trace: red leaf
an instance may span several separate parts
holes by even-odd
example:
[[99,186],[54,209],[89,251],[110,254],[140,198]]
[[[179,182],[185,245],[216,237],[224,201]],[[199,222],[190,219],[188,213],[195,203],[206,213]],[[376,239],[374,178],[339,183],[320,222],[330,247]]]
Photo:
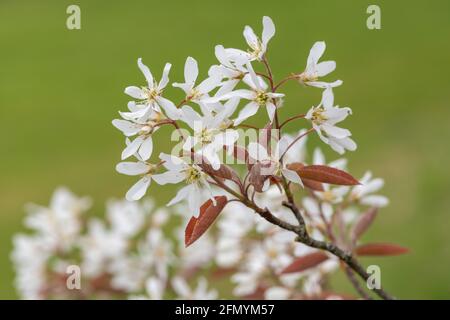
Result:
[[304,178],[302,179],[301,179],[305,187],[306,187],[314,191],[318,191],[322,192],[326,190],[324,188],[322,184],[322,183],[312,180]]
[[212,200],[210,199],[203,204],[200,209],[200,213],[197,219],[193,216],[186,227],[185,232],[185,246],[187,247],[193,243],[204,234],[207,230],[212,224],[223,209],[227,203],[227,198],[224,196],[215,196],[216,206],[214,206]]
[[354,252],[360,256],[386,256],[399,255],[404,254],[409,252],[409,249],[395,244],[385,243],[371,243],[363,245],[357,247]]
[[281,272],[283,274],[300,272],[316,266],[325,261],[329,258],[324,252],[318,251],[317,252],[311,253],[297,258],[288,266]]
[[303,178],[319,182],[332,184],[339,185],[357,185],[360,183],[349,174],[344,171],[334,168],[322,165],[312,165],[308,166],[305,166],[296,170],[300,177]]
[[359,217],[359,218],[355,224],[351,232],[351,238],[353,243],[355,243],[367,230],[369,228],[376,217],[378,212],[378,208],[374,207],[372,208],[371,208]]
[[230,167],[226,165],[222,164],[221,164],[219,169],[218,170],[214,170],[210,164],[206,163],[203,163],[199,165],[203,170],[203,171],[209,174],[210,175],[215,176],[222,179],[231,180],[235,182],[240,185],[241,183],[240,179],[237,173]]
[[[324,191],[324,189],[322,183],[312,180],[306,178],[300,177],[305,187],[315,191]],[[287,165],[287,168],[296,172],[300,176],[299,170],[305,166],[301,163],[292,163]]]

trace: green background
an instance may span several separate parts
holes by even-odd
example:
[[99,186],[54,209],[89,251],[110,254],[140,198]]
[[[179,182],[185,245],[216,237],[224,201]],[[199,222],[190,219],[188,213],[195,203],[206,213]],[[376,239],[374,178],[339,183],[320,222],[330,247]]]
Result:
[[[209,65],[215,62],[213,46],[220,43],[228,47],[245,48],[242,32],[244,25],[250,24],[260,33],[262,15],[272,16],[277,28],[277,36],[271,41],[269,57],[277,79],[290,72],[303,70],[310,46],[317,40],[326,40],[328,47],[324,58],[336,60],[338,67],[329,79],[343,78],[345,84],[335,91],[338,104],[352,107],[354,113],[343,126],[350,129],[359,146],[356,152],[348,153],[351,172],[359,178],[369,168],[387,181],[383,193],[391,199],[391,205],[382,210],[377,222],[367,235],[366,240],[391,241],[410,247],[412,252],[407,256],[363,260],[364,264],[377,262],[382,268],[382,282],[389,291],[401,298],[450,298],[450,196],[449,142],[450,2],[446,0],[438,1],[199,1],[25,1],[0,0],[0,6],[0,165],[0,298],[17,298],[13,285],[13,272],[9,258],[12,234],[22,230],[23,205],[30,201],[46,205],[55,187],[65,184],[78,194],[92,196],[95,201],[93,214],[102,214],[104,201],[111,197],[122,197],[134,179],[117,174],[114,169],[123,147],[123,137],[110,123],[119,110],[125,110],[128,99],[122,90],[128,85],[143,84],[143,78],[136,66],[136,59],[141,56],[159,78],[165,61],[173,64],[171,79],[180,82],[185,58],[190,54],[199,61],[201,75],[205,75]],[[305,111],[320,99],[320,90],[303,88],[290,82],[282,91],[288,95],[283,112],[285,116]],[[69,4],[80,4],[82,29],[71,31],[66,28],[66,9]],[[382,30],[368,30],[366,9],[370,3],[380,5],[382,13]],[[174,189],[164,188],[153,192],[161,205],[173,195]],[[167,145],[167,131],[156,142],[156,146]],[[338,279],[336,285],[351,293],[351,289]],[[179,96],[179,90],[169,89],[168,97]],[[329,158],[338,156],[325,146]]]

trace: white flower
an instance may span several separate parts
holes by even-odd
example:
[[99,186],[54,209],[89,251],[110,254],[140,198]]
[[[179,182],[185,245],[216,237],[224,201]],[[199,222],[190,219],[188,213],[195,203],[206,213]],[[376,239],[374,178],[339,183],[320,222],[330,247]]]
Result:
[[126,195],[126,199],[129,201],[135,201],[141,199],[145,194],[147,190],[151,183],[152,177],[157,166],[140,160],[135,162],[122,162],[116,165],[116,169],[118,172],[127,175],[135,176],[136,175],[140,175],[143,177],[129,189]]
[[209,101],[225,100],[236,97],[248,100],[250,101],[240,112],[237,119],[234,121],[234,125],[238,125],[250,117],[256,114],[259,108],[266,108],[270,121],[274,121],[273,120],[277,107],[273,100],[283,97],[284,94],[267,91],[268,87],[266,83],[261,78],[257,76],[250,63],[247,63],[248,74],[242,79],[252,90],[244,89],[239,89],[223,95],[223,96],[211,99]]
[[116,201],[107,201],[107,218],[111,225],[111,229],[116,233],[125,237],[126,238],[130,238],[136,235],[141,229],[144,225],[144,222],[146,217],[145,208],[141,204],[137,202],[120,201],[114,200]]
[[[252,213],[252,210],[240,203],[236,202],[230,202],[224,209],[221,214],[221,219],[217,222],[218,230],[218,238],[216,242],[217,249],[216,252],[215,260],[218,265],[226,268],[234,266],[239,262],[245,253],[245,249],[242,242],[246,235],[255,226],[255,220]],[[240,214],[235,214],[236,212],[240,212]]]
[[362,204],[365,205],[377,207],[383,207],[388,205],[389,201],[386,197],[379,195],[372,195],[372,193],[376,192],[382,188],[384,184],[384,179],[378,178],[372,179],[372,173],[369,171],[364,174],[364,175],[360,181],[361,184],[354,187],[350,193],[350,201],[357,201]]
[[215,53],[216,57],[221,64],[211,66],[208,72],[209,76],[228,80],[222,82],[219,89],[214,96],[219,97],[227,93],[232,91],[239,82],[248,72],[244,65],[249,61],[245,58],[239,60],[233,59],[233,55],[226,49],[221,45],[217,45],[215,48]]
[[146,284],[146,291],[148,295],[148,297],[152,300],[162,300],[164,296],[165,291],[166,283],[160,279],[156,277],[151,277],[147,279]]
[[318,134],[321,140],[326,143],[329,144],[332,149],[341,154],[345,153],[345,148],[353,152],[357,147],[354,141],[350,138],[351,134],[349,130],[341,128],[336,126],[336,123],[343,121],[351,112],[351,108],[339,108],[338,106],[334,106],[334,96],[331,87],[329,87],[324,90],[321,103],[316,107],[312,107],[308,112],[305,117],[311,121],[314,129]]
[[333,61],[318,62],[324,52],[326,47],[325,42],[316,42],[311,49],[308,57],[307,62],[306,68],[303,73],[299,74],[297,78],[303,84],[320,88],[333,87],[341,86],[342,82],[340,79],[332,83],[329,83],[318,81],[319,77],[325,76],[335,70],[337,64]]
[[207,279],[203,277],[199,278],[197,286],[193,291],[187,283],[186,280],[176,275],[171,281],[172,287],[177,295],[177,299],[190,300],[210,300],[217,299],[218,293],[214,290],[208,290],[208,284]]
[[267,50],[267,46],[269,41],[275,34],[275,27],[273,22],[270,17],[264,16],[262,21],[263,25],[263,29],[261,38],[258,37],[250,26],[245,26],[243,33],[245,39],[250,49],[248,52],[236,49],[226,49],[237,59],[244,57],[246,57],[251,60],[262,60]]
[[194,102],[200,104],[204,101],[202,100],[209,98],[208,93],[220,85],[221,78],[220,78],[215,74],[202,81],[199,85],[195,85],[199,73],[197,61],[193,57],[188,57],[186,60],[184,70],[184,75],[185,83],[173,83],[173,87],[179,87],[185,92],[186,96],[185,100]]
[[270,155],[267,150],[261,144],[252,142],[248,146],[248,151],[251,158],[261,163],[262,167],[261,174],[266,175],[271,175],[280,177],[283,176],[288,180],[299,185],[303,186],[301,179],[298,174],[294,171],[287,168],[286,163],[280,161],[280,157],[284,154],[286,150],[289,145],[289,137],[283,136],[277,143],[274,150],[272,150]]
[[264,292],[264,296],[266,300],[287,300],[290,296],[291,294],[291,290],[287,288],[279,286],[269,288]]
[[170,206],[186,199],[188,202],[189,209],[196,218],[199,215],[200,207],[206,200],[211,199],[215,203],[207,177],[198,165],[194,164],[190,164],[186,161],[175,156],[161,153],[160,158],[164,161],[163,165],[168,171],[161,174],[152,175],[152,177],[159,185],[170,184],[177,184],[183,181],[185,181],[187,185],[179,190],[177,194],[166,206]]
[[172,102],[162,97],[162,94],[169,81],[168,75],[171,68],[171,64],[167,62],[164,68],[162,77],[159,83],[155,81],[150,69],[142,63],[142,59],[138,58],[138,66],[144,75],[147,82],[147,87],[142,87],[130,86],[125,89],[125,93],[138,100],[138,104],[133,103],[129,104],[129,109],[135,109],[134,114],[128,116],[137,118],[142,116],[151,108],[156,108],[158,104],[163,108],[169,118],[176,120],[178,117],[178,111]]
[[123,256],[127,247],[127,239],[121,234],[108,229],[102,221],[98,219],[91,219],[88,224],[87,234],[80,239],[80,245],[82,253],[83,261],[81,268],[88,276],[96,276],[102,273],[106,265],[116,259]]
[[221,161],[216,153],[224,149],[222,148],[234,145],[239,136],[237,131],[225,128],[230,124],[230,120],[228,119],[230,112],[233,113],[238,103],[234,103],[231,110],[226,106],[220,113],[216,114],[211,113],[206,110],[207,114],[203,116],[200,115],[189,106],[183,106],[182,111],[183,115],[182,119],[194,130],[193,136],[189,136],[184,143],[183,148],[185,151],[189,151],[193,148],[196,153],[205,158],[212,166],[216,170],[220,169]]
[[144,160],[148,160],[151,156],[153,149],[153,143],[152,136],[153,132],[157,130],[162,114],[154,109],[150,109],[150,114],[144,122],[140,123],[134,122],[126,120],[116,119],[112,121],[112,124],[121,131],[123,132],[126,137],[137,136],[132,142],[127,144],[127,147],[122,151],[121,159],[123,160],[136,153]]
[[28,215],[25,219],[25,225],[30,228],[36,231],[41,235],[47,246],[53,250],[65,250],[69,249],[75,240],[79,233],[81,228],[81,216],[90,206],[90,200],[87,198],[79,198],[73,194],[66,188],[59,188],[53,193],[49,208],[35,205],[27,205]]

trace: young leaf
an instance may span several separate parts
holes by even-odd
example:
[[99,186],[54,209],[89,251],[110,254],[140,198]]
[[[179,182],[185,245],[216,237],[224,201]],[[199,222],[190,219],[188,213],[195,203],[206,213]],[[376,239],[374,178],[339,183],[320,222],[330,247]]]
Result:
[[304,186],[314,191],[318,191],[322,192],[325,190],[322,183],[312,180],[304,178],[301,178],[302,182],[303,182]]
[[378,208],[374,207],[372,207],[367,211],[359,217],[359,218],[353,227],[352,231],[351,232],[351,239],[352,243],[356,243],[356,242],[367,230],[369,228],[376,217],[378,212]]
[[218,170],[214,170],[210,164],[206,163],[203,163],[199,165],[203,170],[204,172],[222,179],[231,180],[235,182],[240,185],[241,183],[240,179],[237,173],[230,167],[226,165],[222,164],[221,164],[219,169]]
[[316,266],[325,261],[329,258],[325,253],[321,251],[317,251],[297,258],[288,266],[281,272],[283,274],[300,272]]
[[193,243],[204,234],[207,230],[212,224],[223,209],[227,203],[227,198],[224,196],[215,196],[216,206],[214,206],[212,200],[210,199],[203,204],[200,209],[200,213],[197,219],[193,216],[186,227],[185,232],[185,246],[187,247]]
[[323,187],[322,183],[312,180],[306,178],[302,178],[299,173],[299,170],[305,166],[301,163],[292,163],[287,165],[287,168],[296,172],[300,177],[305,187],[306,187],[314,191],[324,191],[324,187]]
[[301,178],[309,179],[314,181],[338,185],[358,185],[359,183],[356,179],[349,174],[344,171],[334,168],[322,165],[312,165],[308,166],[303,166],[302,168],[298,168],[297,172]]
[[409,249],[395,244],[385,243],[371,243],[363,245],[357,247],[354,252],[360,256],[386,256],[399,255],[404,254],[409,252]]

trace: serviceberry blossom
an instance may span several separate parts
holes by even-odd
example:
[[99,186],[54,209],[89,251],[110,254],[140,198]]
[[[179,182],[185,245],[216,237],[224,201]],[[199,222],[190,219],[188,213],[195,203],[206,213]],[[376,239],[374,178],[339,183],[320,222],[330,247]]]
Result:
[[212,189],[207,179],[207,175],[198,164],[190,164],[188,160],[171,155],[161,153],[160,158],[163,162],[163,166],[168,170],[164,173],[153,175],[153,179],[160,185],[171,184],[176,184],[181,182],[185,182],[186,186],[180,189],[177,194],[167,205],[170,206],[184,200],[188,202],[189,209],[196,217],[199,213],[200,206],[208,199],[212,199],[215,203],[212,192]]
[[[351,112],[350,108],[341,108],[334,103],[333,88],[343,84],[340,79],[330,84],[319,79],[335,70],[334,61],[318,62],[325,51],[325,42],[316,42],[310,52],[305,72],[276,78],[267,55],[268,43],[275,34],[275,27],[270,17],[263,17],[263,33],[259,38],[251,27],[245,26],[244,36],[250,48],[248,52],[219,45],[215,46],[215,55],[219,63],[208,68],[208,77],[200,79],[197,61],[189,56],[184,66],[184,83],[169,83],[170,62],[165,65],[161,81],[156,82],[149,68],[138,58],[138,65],[148,83],[142,87],[128,87],[124,91],[134,99],[112,124],[124,134],[126,146],[115,169],[121,174],[139,177],[126,193],[126,200],[109,200],[104,217],[88,217],[89,200],[74,195],[65,189],[57,189],[49,207],[31,206],[25,221],[30,232],[15,236],[12,257],[17,275],[16,286],[22,297],[38,299],[65,298],[88,299],[214,299],[218,298],[289,299],[318,299],[371,298],[363,284],[369,276],[358,258],[365,255],[393,255],[405,253],[408,249],[389,243],[365,243],[361,240],[382,207],[388,204],[387,198],[377,194],[384,182],[368,171],[359,182],[347,170],[347,160],[327,161],[318,147],[311,156],[306,149],[306,137],[313,135],[340,154],[357,148],[350,131],[338,126]],[[293,80],[300,81],[302,91],[311,86],[323,89],[321,102],[309,110],[298,101],[285,100],[296,113],[288,118],[282,111],[284,83]],[[144,197],[147,193],[159,195],[166,184],[178,187],[165,207],[157,208],[152,200]],[[348,278],[354,289],[353,293],[341,293],[331,286],[331,276],[341,270]],[[67,266],[80,266],[82,289],[67,290]],[[167,98],[174,86],[184,91],[183,98],[175,103]],[[383,299],[394,298],[382,288],[374,288],[373,292]],[[254,123],[266,118],[262,127]],[[225,285],[216,285],[218,277]],[[276,58],[276,52],[271,52],[270,58]]]
[[180,88],[184,91],[186,95],[185,100],[188,102],[192,101],[200,105],[205,99],[209,98],[209,92],[218,87],[221,80],[218,76],[214,74],[206,79],[196,86],[196,82],[198,77],[199,72],[197,60],[189,56],[186,60],[184,70],[184,83],[173,83],[173,86]]
[[249,101],[240,112],[237,119],[234,121],[234,125],[238,125],[250,117],[256,114],[260,108],[265,108],[269,117],[269,121],[273,121],[277,106],[277,99],[284,97],[284,94],[271,92],[268,90],[268,86],[261,77],[257,76],[250,63],[247,63],[248,74],[243,79],[244,83],[248,85],[251,89],[240,89],[230,92],[229,93],[211,100],[209,101],[215,102],[219,100],[227,100],[233,98],[241,98]]
[[368,170],[361,179],[361,185],[355,186],[350,193],[350,198],[354,201],[358,201],[360,204],[365,205],[377,207],[382,207],[386,206],[389,202],[385,196],[377,195],[373,195],[372,193],[376,192],[382,188],[384,184],[384,179],[378,178],[372,179],[372,173]]
[[352,133],[348,130],[336,126],[337,123],[343,121],[352,112],[350,108],[339,108],[338,106],[334,106],[334,94],[330,86],[323,91],[321,103],[317,106],[310,109],[306,115],[305,118],[311,121],[314,129],[318,134],[321,140],[326,143],[329,144],[332,149],[341,154],[343,154],[346,149],[352,151],[356,150],[356,144],[350,137]]
[[158,109],[157,106],[161,106],[167,113],[168,117],[175,119],[177,118],[177,112],[175,107],[172,102],[162,97],[162,93],[169,82],[169,74],[171,67],[171,63],[166,63],[163,72],[163,74],[159,83],[155,81],[150,69],[142,63],[142,59],[138,58],[138,66],[147,81],[147,86],[145,87],[130,86],[125,89],[125,93],[137,100],[128,104],[129,108],[132,114],[128,114],[128,117],[133,118],[138,118],[145,117],[146,112],[151,112],[151,108]]
[[261,164],[262,170],[262,174],[269,176],[274,176],[279,178],[284,177],[288,180],[299,185],[303,186],[302,180],[298,174],[294,171],[287,168],[288,163],[282,162],[280,158],[288,151],[289,143],[289,137],[285,137],[287,136],[281,138],[275,146],[273,151],[271,148],[266,149],[265,147],[260,144],[256,143],[249,143],[248,150],[250,157],[256,160]]
[[263,25],[262,36],[258,37],[250,26],[245,26],[243,33],[245,39],[250,49],[247,52],[239,49],[230,48],[226,50],[234,59],[238,61],[244,57],[250,60],[256,60],[261,61],[263,58],[267,50],[268,43],[275,34],[275,25],[270,17],[264,16],[262,21]]
[[216,170],[220,169],[221,162],[217,153],[225,147],[227,148],[234,145],[239,136],[237,131],[226,128],[232,123],[229,117],[236,109],[238,100],[234,99],[226,103],[222,108],[221,112],[216,113],[206,110],[207,114],[203,116],[199,114],[189,106],[182,106],[183,121],[186,122],[193,131],[193,135],[188,137],[183,146],[183,150],[188,151],[194,149],[197,154],[205,158],[212,166]]
[[318,81],[320,77],[321,78],[334,71],[336,67],[335,61],[329,61],[319,62],[319,60],[325,52],[326,46],[325,42],[321,41],[315,43],[311,49],[307,60],[307,64],[305,70],[300,74],[296,76],[299,82],[305,85],[321,88],[334,87],[340,86],[343,82],[341,80],[337,80],[333,83],[329,83]]

